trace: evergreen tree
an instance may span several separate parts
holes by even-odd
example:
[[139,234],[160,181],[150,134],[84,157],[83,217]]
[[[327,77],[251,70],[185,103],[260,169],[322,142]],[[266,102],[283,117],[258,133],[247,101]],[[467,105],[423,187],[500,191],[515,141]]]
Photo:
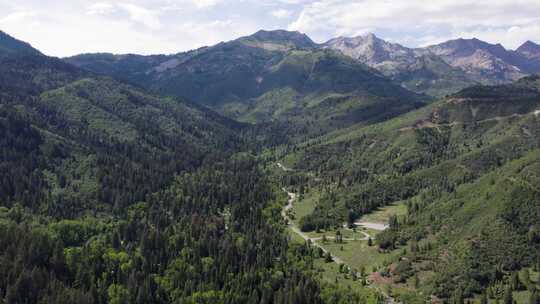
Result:
[[513,304],[513,300],[512,289],[510,285],[505,289],[505,291],[503,297],[503,304]]
[[480,303],[481,304],[488,304],[488,299],[487,294],[488,293],[484,292],[481,294]]
[[539,304],[540,302],[538,295],[538,292],[537,291],[533,291],[530,296],[529,300],[529,304]]
[[520,290],[521,288],[521,286],[518,274],[517,272],[513,272],[511,276],[510,285],[512,290]]
[[332,256],[330,252],[327,252],[326,254],[325,261],[328,263],[333,262],[333,260]]

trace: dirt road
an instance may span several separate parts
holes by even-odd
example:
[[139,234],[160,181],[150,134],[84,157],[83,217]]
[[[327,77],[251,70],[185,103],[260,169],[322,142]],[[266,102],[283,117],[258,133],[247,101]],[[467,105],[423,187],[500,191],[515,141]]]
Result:
[[[296,194],[288,191],[284,188],[281,189],[288,194],[288,205],[284,206],[281,212],[282,217],[285,219],[288,224],[288,227],[295,233],[302,237],[305,241],[309,241],[312,245],[317,247],[321,249],[326,255],[329,252],[325,248],[318,244],[316,241],[323,238],[312,238],[305,233],[300,230],[298,226],[291,220],[287,214],[288,210],[290,210],[293,206],[293,204],[296,199]],[[336,256],[331,254],[333,261],[339,264],[345,264],[340,258]]]

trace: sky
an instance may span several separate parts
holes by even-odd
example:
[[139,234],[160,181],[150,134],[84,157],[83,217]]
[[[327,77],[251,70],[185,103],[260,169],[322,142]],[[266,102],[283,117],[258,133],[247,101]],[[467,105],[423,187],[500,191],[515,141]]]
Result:
[[99,52],[153,54],[170,54],[215,44],[251,34],[259,30],[286,29],[305,33],[317,42],[323,42],[338,36],[355,36],[371,32],[384,39],[411,47],[425,46],[457,38],[476,38],[493,43],[500,43],[507,48],[514,49],[528,39],[540,43],[540,0],[361,0],[355,1],[333,0],[195,0],[105,0],[101,1],[75,0],[0,0],[0,29],[17,38],[28,42],[47,55],[63,57],[83,53]]

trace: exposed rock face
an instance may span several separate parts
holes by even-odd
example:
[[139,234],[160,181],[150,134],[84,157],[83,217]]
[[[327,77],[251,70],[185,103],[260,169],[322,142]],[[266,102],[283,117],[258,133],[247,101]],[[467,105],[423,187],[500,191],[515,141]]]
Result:
[[[261,30],[251,35],[215,45],[172,55],[139,56],[135,55],[85,54],[64,59],[68,62],[95,72],[107,74],[143,85],[150,83],[174,95],[180,91],[193,93],[183,97],[189,99],[200,98],[196,93],[208,92],[208,86],[226,82],[228,91],[234,87],[236,93],[232,94],[241,100],[258,96],[259,90],[273,80],[278,82],[282,80],[264,76],[270,69],[279,67],[278,63],[286,58],[288,63],[295,63],[287,75],[289,81],[297,68],[310,66],[314,58],[326,52],[338,52],[367,66],[378,75],[384,75],[408,90],[434,97],[443,97],[475,84],[502,84],[511,82],[527,75],[540,73],[540,46],[530,40],[514,51],[505,49],[502,45],[487,43],[477,39],[458,39],[423,48],[410,48],[378,38],[373,33],[354,37],[339,37],[319,45],[303,33],[282,30],[268,31]],[[231,96],[220,94],[202,97],[207,102],[214,102]],[[197,90],[180,86],[188,80],[196,82]],[[299,79],[294,79],[296,85]]]
[[472,78],[483,83],[490,84],[504,83],[516,80],[529,74],[519,67],[525,64],[516,57],[514,53],[505,49],[502,45],[498,44],[494,45],[475,39],[457,39],[433,46],[427,47],[426,50],[441,57],[452,66],[460,69],[466,72]]
[[527,41],[516,50],[517,53],[526,58],[536,60],[540,60],[540,45],[537,44],[531,41]]
[[326,42],[323,47],[341,51],[344,54],[354,58],[367,65],[378,70],[385,75],[399,82],[405,87],[416,92],[423,93],[435,96],[441,96],[456,91],[476,82],[467,76],[465,72],[448,64],[439,56],[435,55],[424,49],[414,49],[405,47],[399,44],[387,42],[377,37],[373,34],[367,34],[361,36],[350,38],[339,37]]
[[501,44],[492,44],[476,39],[458,39],[427,47],[414,49],[385,41],[372,34],[367,34],[361,36],[350,38],[339,37],[326,42],[323,47],[339,50],[344,54],[354,58],[369,66],[379,70],[385,75],[401,81],[414,81],[413,86],[409,83],[401,83],[410,89],[426,93],[445,93],[437,87],[448,86],[456,88],[465,87],[467,82],[475,82],[487,84],[498,84],[511,82],[530,74],[540,73],[540,45],[528,41],[515,51],[505,49]]
[[288,51],[294,49],[309,49],[317,47],[317,44],[310,39],[307,35],[296,31],[289,31],[281,30],[267,31],[261,30],[250,36],[240,38],[239,41],[249,46],[258,47],[270,51]]
[[363,63],[379,70],[385,74],[394,74],[398,71],[406,68],[410,65],[414,64],[416,60],[416,55],[414,50],[404,47],[398,44],[390,43],[378,38],[373,34],[367,34],[365,35],[351,38],[341,37],[333,39],[325,43],[324,47],[341,51],[344,54],[359,60]]

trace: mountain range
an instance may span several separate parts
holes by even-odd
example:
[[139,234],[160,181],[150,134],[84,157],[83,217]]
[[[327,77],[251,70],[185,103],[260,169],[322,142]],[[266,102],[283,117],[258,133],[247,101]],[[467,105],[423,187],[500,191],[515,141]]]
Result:
[[387,76],[392,78],[411,90],[437,96],[455,92],[473,83],[490,84],[499,84],[511,82],[527,75],[540,73],[540,64],[538,60],[540,46],[530,41],[526,42],[516,50],[506,50],[501,44],[490,44],[477,39],[458,39],[422,48],[408,48],[398,44],[385,41],[372,34],[351,38],[342,37],[331,40],[323,44],[324,47],[338,50],[380,71]]
[[392,303],[456,303],[537,303],[540,286],[540,80],[540,46],[530,40],[514,51],[475,39],[459,39],[423,48],[409,48],[377,38],[373,33],[353,38],[337,38],[318,45],[302,32],[262,31],[235,40],[172,55],[84,54],[63,59],[47,56],[27,43],[0,32],[0,303],[297,303],[301,304]]
[[[108,74],[145,87],[160,94],[179,97],[203,105],[231,118],[251,123],[276,121],[295,125],[299,133],[318,133],[360,122],[372,122],[400,114],[421,105],[428,98],[405,89],[366,65],[338,52],[321,48],[305,35],[296,32],[278,31],[259,31],[253,35],[184,53],[167,56],[151,56],[98,54],[89,54],[66,58],[65,61],[93,72]],[[317,128],[308,128],[316,122]]]
[[[214,105],[220,112],[239,117],[250,111],[245,105],[247,99],[255,99],[270,90],[287,86],[276,81],[280,62],[300,51],[316,54],[324,50],[334,50],[372,68],[376,71],[411,91],[435,97],[440,97],[457,91],[468,86],[472,83],[485,84],[499,84],[512,82],[524,76],[540,72],[539,45],[529,40],[516,50],[507,50],[499,44],[491,44],[475,39],[458,39],[422,48],[408,48],[398,44],[385,41],[372,34],[368,34],[352,38],[340,37],[321,44],[315,43],[303,33],[279,31],[261,31],[249,36],[212,46],[173,55],[141,56],[133,55],[87,54],[66,58],[66,61],[99,73],[113,74],[135,82],[144,83],[152,83],[152,87],[167,94],[178,95],[182,85],[190,86],[195,85],[200,77],[207,77],[213,81],[228,82],[225,92],[216,87],[206,92],[196,92],[184,93],[182,97],[209,104],[211,99],[214,104],[226,99],[227,108],[220,104]],[[221,78],[220,70],[211,70],[213,66],[197,67],[197,62],[231,64],[227,69],[235,68],[234,73],[227,73],[227,79]],[[179,78],[177,74],[188,71],[189,78]],[[240,83],[249,89],[239,90]],[[304,85],[297,80],[297,85]]]

